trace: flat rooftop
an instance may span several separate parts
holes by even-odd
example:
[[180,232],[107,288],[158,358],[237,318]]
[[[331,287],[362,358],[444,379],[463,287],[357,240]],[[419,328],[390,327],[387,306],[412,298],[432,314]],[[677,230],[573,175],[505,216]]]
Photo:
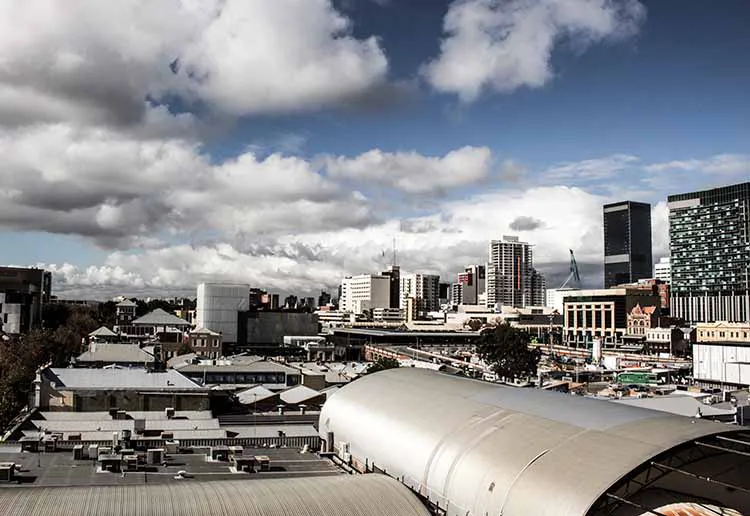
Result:
[[[19,487],[63,487],[162,484],[224,480],[244,480],[340,475],[344,473],[329,460],[310,453],[301,454],[297,448],[244,448],[244,456],[268,456],[270,460],[270,471],[250,473],[235,473],[230,470],[230,462],[208,462],[203,453],[168,455],[166,466],[143,466],[143,471],[127,472],[124,477],[120,473],[98,472],[96,462],[89,459],[74,460],[72,451],[60,451],[52,453],[38,453],[21,452],[19,447],[0,447],[0,462],[13,462],[21,468],[16,471],[17,482],[0,483],[0,489]],[[179,471],[187,471],[188,479],[174,479]]]

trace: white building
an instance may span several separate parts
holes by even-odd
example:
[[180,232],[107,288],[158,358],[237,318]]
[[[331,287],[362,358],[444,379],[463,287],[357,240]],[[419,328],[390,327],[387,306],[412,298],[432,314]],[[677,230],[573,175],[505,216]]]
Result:
[[400,282],[401,302],[401,310],[408,311],[407,299],[414,299],[414,305],[413,309],[419,314],[425,314],[432,311],[437,311],[440,309],[439,296],[439,276],[427,274],[409,274],[401,276]]
[[[535,272],[533,267],[532,248],[530,244],[519,241],[518,237],[512,236],[503,236],[501,240],[492,240],[489,245],[489,257],[486,282],[487,288],[486,308],[494,309],[498,306],[524,307],[532,304],[535,297],[533,291],[533,276]],[[537,295],[541,298],[541,292]]]
[[404,311],[400,309],[396,308],[374,308],[373,311],[373,322],[395,323],[399,323],[404,321]]
[[341,298],[339,302],[339,310],[343,312],[348,312],[359,314],[374,308],[385,308],[390,306],[391,279],[387,276],[363,274],[361,275],[345,277],[342,282],[341,287]]
[[746,387],[750,385],[750,347],[745,342],[698,342],[693,345],[693,376],[697,382],[712,385],[725,385],[736,387],[742,386]]
[[671,264],[670,257],[661,257],[659,262],[655,264],[654,269],[654,278],[658,280],[664,281],[666,283],[671,283]]
[[233,344],[237,343],[238,319],[238,312],[249,310],[249,294],[250,286],[246,284],[231,284],[201,283],[197,289],[196,316],[196,327],[205,328],[222,334],[224,343]]
[[564,288],[560,289],[546,289],[546,301],[545,306],[555,309],[561,314],[563,313],[564,296],[571,294],[575,289],[569,288]]

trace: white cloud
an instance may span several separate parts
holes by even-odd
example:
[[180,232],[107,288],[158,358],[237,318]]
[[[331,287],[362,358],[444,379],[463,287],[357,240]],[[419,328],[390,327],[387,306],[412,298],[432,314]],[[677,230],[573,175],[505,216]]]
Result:
[[206,28],[183,52],[179,62],[180,76],[188,79],[189,87],[202,98],[231,113],[250,113],[299,110],[326,106],[361,94],[385,79],[388,62],[376,38],[358,40],[350,35],[351,21],[333,9],[330,0],[229,0]]
[[[606,200],[576,188],[549,187],[518,191],[497,191],[446,203],[440,213],[403,220],[394,219],[361,227],[287,234],[270,238],[254,235],[245,242],[166,246],[137,253],[114,252],[101,266],[83,269],[67,265],[52,267],[61,291],[100,285],[111,293],[136,290],[144,292],[158,291],[193,290],[199,281],[243,281],[279,292],[314,293],[322,288],[334,288],[342,276],[355,273],[378,272],[389,261],[392,238],[396,238],[401,266],[405,271],[436,272],[449,282],[465,264],[486,262],[488,240],[515,233],[509,228],[520,216],[533,217],[538,223],[537,227],[523,233],[523,238],[535,245],[535,261],[542,270],[551,273],[551,283],[567,274],[568,249],[573,248],[581,264],[598,271],[601,260],[601,204]],[[588,284],[597,285],[601,280],[599,272],[595,272],[584,279]]]
[[181,0],[154,0],[145,5],[137,0],[103,2],[96,0],[70,0],[62,3],[48,0],[8,0],[0,3],[0,121],[9,126],[38,122],[71,122],[128,125],[141,122],[147,110],[147,98],[158,99],[171,94],[211,104],[232,115],[318,108],[352,100],[384,82],[387,72],[388,62],[375,37],[359,41],[350,34],[351,22],[335,10],[329,0]]
[[726,175],[730,176],[746,174],[750,174],[750,155],[734,154],[719,154],[706,159],[697,159],[679,160],[652,164],[645,167],[646,171],[657,173],[672,171],[685,171],[689,172],[696,171],[720,175]]
[[552,181],[579,180],[587,180],[585,181],[608,179],[618,174],[627,168],[633,166],[639,162],[639,158],[635,156],[624,154],[615,154],[608,157],[584,160],[576,162],[567,162],[556,164],[546,169],[543,174],[546,179]]
[[616,40],[635,34],[645,14],[645,8],[636,0],[454,0],[444,19],[445,38],[441,41],[440,55],[423,67],[423,74],[435,90],[446,93],[456,93],[463,102],[473,102],[486,90],[509,92],[521,87],[540,87],[549,81],[553,74],[551,63],[552,51],[558,43],[568,41],[578,50],[585,49],[588,45],[605,40]]
[[455,188],[477,183],[487,178],[491,171],[492,161],[492,153],[488,148],[466,146],[448,153],[441,157],[429,157],[413,152],[386,153],[378,149],[369,151],[354,158],[339,157],[326,159],[326,164],[330,177],[349,180],[376,183],[396,188],[404,192],[418,194],[443,192],[448,189]]
[[180,139],[141,138],[103,128],[85,129],[58,124],[28,127],[14,130],[0,130],[0,153],[5,158],[0,174],[0,226],[22,230],[38,230],[90,237],[107,246],[128,247],[135,239],[165,232],[175,232],[187,237],[197,232],[219,232],[224,235],[317,230],[370,223],[373,218],[367,199],[357,192],[345,190],[322,176],[306,160],[276,154],[260,159],[249,152],[218,165],[212,165],[196,143]]

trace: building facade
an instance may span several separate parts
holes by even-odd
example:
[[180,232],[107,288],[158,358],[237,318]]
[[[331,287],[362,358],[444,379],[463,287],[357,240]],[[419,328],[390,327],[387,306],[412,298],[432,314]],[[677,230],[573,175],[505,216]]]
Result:
[[623,339],[628,333],[628,316],[636,306],[645,307],[657,307],[656,316],[658,316],[660,301],[658,295],[648,289],[636,288],[613,288],[611,289],[585,290],[577,290],[569,292],[564,298],[564,314],[563,341],[571,345],[587,345],[592,343],[594,339],[601,338],[604,344],[615,345],[622,343]]
[[530,244],[519,241],[518,237],[512,236],[503,236],[501,240],[492,240],[489,245],[489,259],[487,267],[486,289],[487,293],[486,305],[488,309],[495,310],[500,306],[524,307],[532,304],[532,286],[533,266],[532,249]]
[[672,314],[691,322],[731,321],[750,322],[750,182],[730,186],[668,197],[672,287]]
[[414,299],[414,310],[420,315],[440,310],[439,295],[439,276],[428,274],[408,274],[402,276],[400,289],[402,297],[400,308],[406,312],[408,312],[407,302],[409,298]]
[[0,330],[10,334],[22,334],[42,324],[42,308],[44,304],[50,302],[51,294],[51,273],[41,269],[6,267],[0,267]]
[[225,344],[232,345],[238,343],[238,313],[249,309],[249,298],[250,286],[246,284],[232,284],[200,283],[197,289],[196,316],[195,325],[199,328],[204,328],[221,334]]
[[374,308],[391,308],[391,278],[388,276],[364,274],[344,278],[341,285],[341,296],[339,306],[340,311],[358,314]]
[[399,308],[401,300],[400,287],[400,267],[396,264],[389,266],[387,270],[383,271],[382,276],[388,277],[390,281],[390,292],[389,296],[390,302],[389,306],[382,308]]
[[542,274],[535,269],[532,269],[531,284],[531,299],[530,306],[541,307],[546,306],[546,279]]
[[654,265],[654,278],[669,284],[671,281],[671,257],[661,257],[659,262]]
[[653,265],[651,235],[651,204],[629,201],[604,205],[603,209],[604,235],[604,286],[607,288],[651,277]]
[[452,304],[465,304],[474,305],[479,304],[479,298],[486,290],[486,265],[468,265],[462,272],[457,275],[457,281],[453,284],[452,291]]

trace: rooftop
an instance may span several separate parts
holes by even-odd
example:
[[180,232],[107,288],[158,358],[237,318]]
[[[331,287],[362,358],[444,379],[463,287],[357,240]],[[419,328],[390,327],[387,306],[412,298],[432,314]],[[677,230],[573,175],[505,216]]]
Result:
[[116,304],[118,305],[115,306],[126,307],[133,307],[137,306],[136,303],[128,299],[126,299]]
[[[168,456],[167,465],[147,467],[136,473],[127,473],[124,477],[119,474],[99,473],[90,460],[74,460],[72,451],[37,454],[20,452],[20,449],[6,448],[0,450],[0,462],[11,462],[21,466],[21,472],[16,474],[21,478],[20,484],[4,484],[0,491],[0,499],[7,493],[6,488],[20,485],[34,487],[115,486],[124,486],[162,484],[184,484],[191,490],[190,484],[200,484],[207,481],[242,479],[243,484],[250,480],[307,476],[339,476],[341,472],[333,463],[314,454],[300,454],[298,449],[278,448],[244,449],[244,455],[264,455],[270,457],[271,471],[250,474],[232,472],[228,462],[208,462],[203,454],[175,454]],[[180,470],[189,472],[190,477],[178,481],[175,477]],[[86,490],[90,493],[99,491]]]
[[117,334],[105,326],[102,326],[88,334],[91,337],[116,337]]
[[148,363],[152,362],[154,358],[152,355],[140,348],[138,344],[110,343],[91,343],[88,350],[78,356],[76,360],[80,362],[131,363]]
[[208,373],[246,373],[275,372],[291,374],[299,374],[300,371],[291,367],[272,361],[263,360],[244,363],[234,363],[232,362],[222,363],[218,361],[216,364],[193,364],[180,368],[180,372],[185,374]]
[[191,326],[187,321],[165,311],[162,309],[158,308],[131,322],[134,325],[143,325],[166,326]]
[[57,383],[58,388],[69,389],[121,389],[132,390],[139,389],[162,390],[186,389],[195,390],[204,390],[201,386],[174,370],[169,370],[162,372],[149,372],[144,369],[86,369],[64,368],[52,368],[47,370],[51,376],[50,380]]

